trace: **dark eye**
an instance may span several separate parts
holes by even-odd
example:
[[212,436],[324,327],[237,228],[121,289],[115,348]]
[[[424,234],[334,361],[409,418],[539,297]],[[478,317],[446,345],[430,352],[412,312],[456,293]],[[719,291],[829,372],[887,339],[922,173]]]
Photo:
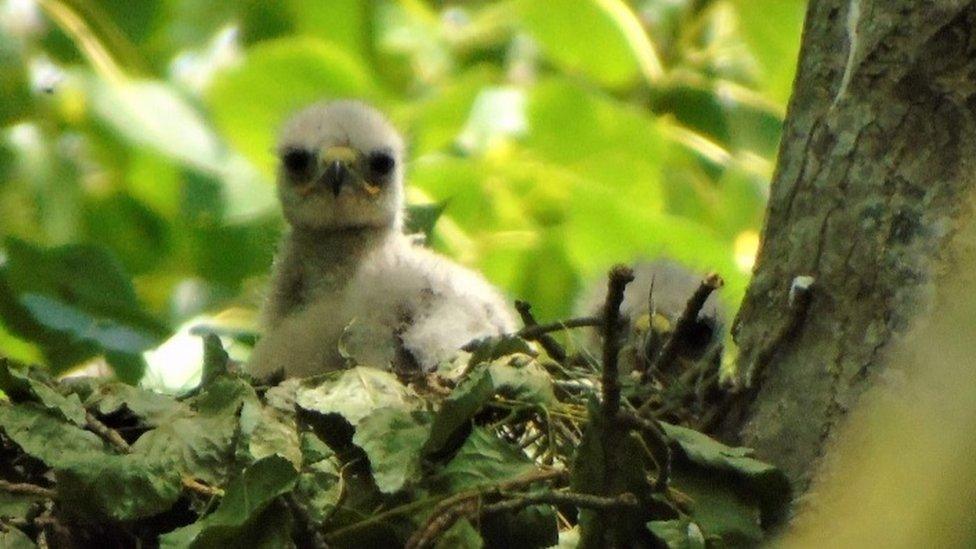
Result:
[[368,160],[369,169],[374,174],[382,176],[388,175],[393,169],[395,164],[394,158],[387,152],[378,151],[370,154]]
[[285,168],[290,174],[297,175],[306,173],[311,169],[314,159],[312,154],[308,151],[301,149],[288,149],[282,156],[282,162]]

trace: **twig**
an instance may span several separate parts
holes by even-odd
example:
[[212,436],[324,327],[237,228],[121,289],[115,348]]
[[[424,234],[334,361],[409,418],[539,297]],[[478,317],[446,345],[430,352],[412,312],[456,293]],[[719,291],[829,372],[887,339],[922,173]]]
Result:
[[89,430],[93,432],[120,452],[127,453],[131,453],[131,447],[118,432],[104,424],[99,420],[90,412],[86,411],[86,425]]
[[515,335],[528,340],[535,340],[539,337],[544,334],[576,328],[587,327],[599,327],[603,325],[603,320],[601,316],[595,317],[583,317],[568,319],[563,321],[526,327],[518,331]]
[[602,372],[603,412],[605,417],[612,421],[616,417],[620,407],[620,388],[618,358],[620,343],[619,334],[622,324],[619,314],[619,310],[624,298],[624,292],[627,285],[635,279],[632,269],[618,264],[608,274],[608,290],[603,311],[603,368]]
[[661,428],[656,420],[644,418],[628,411],[621,411],[617,418],[620,423],[631,428],[644,432],[652,445],[650,449],[658,467],[658,476],[654,484],[655,490],[662,490],[666,488],[670,476],[672,460],[672,456],[668,437]]
[[222,489],[210,486],[188,476],[183,476],[181,480],[184,488],[189,491],[205,497],[212,497],[223,496],[224,492]]
[[57,495],[56,490],[28,483],[14,483],[0,479],[0,491],[6,492],[11,494],[20,495],[26,495],[49,499],[56,499]]
[[[539,343],[546,351],[549,356],[558,362],[563,362],[567,356],[566,352],[563,348],[549,333],[544,333],[533,339]],[[526,328],[539,325],[531,311],[531,306],[528,302],[517,300],[515,306]]]
[[476,516],[483,516],[522,509],[529,506],[539,504],[562,505],[574,505],[581,508],[607,510],[634,507],[639,503],[633,493],[624,493],[612,498],[571,492],[544,491],[531,493],[497,493],[502,500],[494,503],[482,505],[481,499],[485,496],[479,494],[458,502],[434,516],[411,536],[405,545],[406,549],[420,549],[430,545],[460,519]]
[[525,493],[510,493],[502,494],[505,500],[495,503],[486,505],[481,508],[481,514],[486,515],[500,512],[516,510],[529,506],[539,504],[564,505],[573,505],[581,508],[594,509],[618,509],[638,506],[638,500],[634,494],[626,492],[613,497],[605,497],[573,492],[547,491],[548,492]]
[[[351,533],[356,532],[387,520],[392,517],[398,516],[429,505],[435,504],[437,509],[444,509],[464,500],[480,495],[500,492],[523,487],[537,482],[556,481],[565,481],[569,475],[569,471],[562,469],[541,469],[511,480],[470,490],[445,498],[430,498],[414,501],[370,516],[360,521],[326,533],[327,539],[333,541]],[[434,514],[438,514],[435,509]]]
[[711,273],[705,277],[687,303],[685,308],[659,352],[647,369],[643,372],[641,382],[647,382],[655,371],[663,371],[671,369],[677,357],[679,342],[683,340],[690,330],[692,330],[707,299],[714,291],[721,288],[724,284],[723,280],[717,273]]
[[332,509],[323,517],[321,524],[327,524],[338,512],[341,507],[344,503],[347,496],[347,484],[345,478],[345,471],[349,468],[360,461],[360,459],[356,458],[344,464],[339,468],[338,475],[338,494]]

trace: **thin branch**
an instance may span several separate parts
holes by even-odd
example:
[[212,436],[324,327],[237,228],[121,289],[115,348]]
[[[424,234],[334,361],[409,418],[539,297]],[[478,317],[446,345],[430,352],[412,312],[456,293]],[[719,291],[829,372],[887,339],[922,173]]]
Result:
[[584,317],[574,318],[552,323],[532,326],[527,326],[514,334],[528,340],[535,340],[539,337],[544,334],[576,328],[587,327],[599,327],[603,325],[603,317],[596,316],[592,317]]
[[679,344],[693,328],[698,319],[699,314],[703,308],[708,297],[716,290],[724,286],[724,281],[717,273],[711,273],[705,277],[687,303],[685,308],[659,352],[650,365],[642,374],[642,382],[647,382],[654,372],[671,370],[678,353]]
[[618,264],[608,274],[608,290],[603,311],[602,333],[603,337],[603,368],[602,372],[603,410],[604,416],[612,421],[617,416],[620,406],[620,386],[618,362],[618,357],[620,345],[619,333],[622,327],[619,311],[624,298],[624,292],[627,285],[635,279],[632,269]]
[[346,470],[360,461],[359,457],[342,465],[338,471],[338,494],[332,509],[323,517],[321,524],[327,524],[334,517],[345,502],[347,495],[347,483],[345,477]]
[[639,505],[635,495],[631,493],[624,493],[612,498],[571,492],[544,491],[528,493],[500,493],[496,495],[502,500],[489,504],[482,504],[483,495],[476,495],[455,503],[427,521],[423,527],[415,532],[404,546],[408,549],[420,549],[432,545],[436,539],[453,526],[458,520],[520,510],[526,507],[539,504],[560,505],[574,505],[581,508],[608,510],[630,508]]
[[224,492],[222,489],[205,484],[189,476],[184,476],[181,480],[183,488],[193,493],[206,497],[216,497],[223,496]]
[[[563,348],[549,333],[544,333],[533,339],[544,348],[549,356],[558,362],[563,362],[567,357],[566,351]],[[539,325],[531,311],[531,306],[528,302],[517,300],[515,306],[526,328]]]
[[48,499],[56,499],[57,495],[56,490],[28,483],[14,483],[0,479],[0,491],[6,492],[11,494],[20,495],[25,495]]
[[116,449],[122,453],[131,453],[131,447],[118,432],[104,424],[91,413],[86,411],[86,425],[89,430],[93,432]]
[[630,508],[638,505],[638,500],[634,494],[626,492],[613,497],[605,497],[573,492],[551,491],[531,493],[507,493],[501,495],[506,499],[496,503],[485,505],[481,508],[481,515],[487,515],[500,512],[516,510],[529,506],[539,504],[562,505],[572,505],[582,508],[604,510]]
[[436,505],[435,516],[438,509],[445,509],[467,499],[478,496],[520,488],[534,483],[551,481],[555,482],[568,480],[569,471],[562,469],[541,469],[511,480],[470,490],[445,498],[430,498],[414,501],[373,515],[353,524],[326,533],[327,540],[334,541],[349,534],[385,521],[391,518],[431,505]]
[[641,417],[629,411],[621,411],[616,418],[622,424],[633,429],[641,431],[647,435],[646,439],[650,441],[651,445],[650,449],[658,468],[658,476],[655,482],[655,490],[662,490],[666,488],[671,472],[672,456],[668,437],[661,428],[657,420]]

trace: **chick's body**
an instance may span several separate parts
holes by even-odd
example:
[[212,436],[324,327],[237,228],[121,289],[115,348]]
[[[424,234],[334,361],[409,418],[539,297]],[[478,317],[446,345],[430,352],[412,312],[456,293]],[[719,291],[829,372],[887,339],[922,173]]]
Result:
[[395,341],[415,366],[426,369],[451,356],[468,341],[513,330],[513,321],[501,295],[480,276],[420,246],[402,233],[402,146],[399,136],[377,112],[359,103],[341,102],[314,106],[301,112],[287,125],[281,140],[282,169],[279,175],[279,196],[291,228],[282,243],[274,270],[271,289],[264,311],[264,334],[253,353],[248,367],[252,374],[264,378],[282,369],[286,376],[306,376],[342,368],[347,364],[339,351],[339,340],[350,323],[366,326],[377,348]]

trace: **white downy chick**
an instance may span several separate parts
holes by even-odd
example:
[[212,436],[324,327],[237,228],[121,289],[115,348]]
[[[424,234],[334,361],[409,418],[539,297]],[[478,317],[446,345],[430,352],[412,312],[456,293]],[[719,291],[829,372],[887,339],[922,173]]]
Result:
[[278,194],[290,229],[283,239],[274,267],[270,292],[263,313],[264,334],[253,351],[247,370],[263,379],[281,371],[288,377],[308,376],[343,368],[347,363],[338,350],[344,329],[354,322],[377,340],[365,342],[366,347],[386,348],[393,341],[409,355],[408,362],[428,371],[471,340],[512,331],[515,323],[501,294],[479,275],[419,245],[403,233],[403,143],[399,134],[379,112],[358,101],[339,101],[314,105],[297,113],[285,126],[279,140]]

